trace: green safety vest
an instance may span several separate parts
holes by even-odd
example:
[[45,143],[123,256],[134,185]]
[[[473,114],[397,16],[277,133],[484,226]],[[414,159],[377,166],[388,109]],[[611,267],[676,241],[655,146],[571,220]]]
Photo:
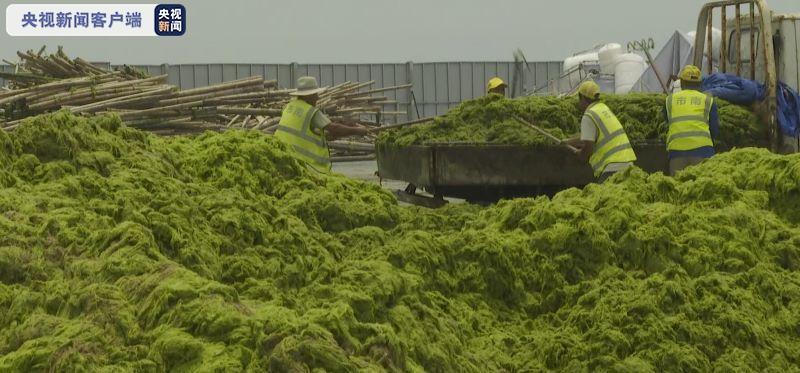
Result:
[[714,101],[712,96],[695,90],[685,90],[669,95],[666,99],[666,105],[668,120],[667,151],[685,151],[713,145],[712,139],[709,128],[709,116]]
[[312,125],[312,120],[318,109],[300,99],[293,99],[287,104],[283,110],[279,125],[274,136],[281,141],[290,146],[297,157],[305,162],[317,171],[324,173],[330,172],[331,168],[330,154],[323,130],[318,134],[314,132]]
[[584,115],[589,117],[594,123],[597,130],[597,135],[594,147],[589,162],[594,171],[595,178],[600,176],[608,164],[613,163],[620,163],[633,162],[637,159],[627,136],[620,122],[607,105],[600,103],[596,103],[587,108]]

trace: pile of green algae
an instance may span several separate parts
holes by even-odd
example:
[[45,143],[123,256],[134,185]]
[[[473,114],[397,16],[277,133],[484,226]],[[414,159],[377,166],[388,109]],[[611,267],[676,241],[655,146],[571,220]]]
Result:
[[462,204],[435,211],[399,206],[392,196],[375,185],[308,172],[270,137],[254,132],[233,131],[190,138],[161,138],[122,126],[116,117],[81,118],[62,112],[29,120],[13,132],[0,135],[0,371],[341,371],[614,371],[618,372],[793,371],[800,366],[800,162],[800,155],[778,156],[759,149],[742,149],[722,154],[673,178],[632,169],[602,184],[567,190],[555,196],[504,201],[486,208]]
[[[492,94],[462,103],[429,124],[423,124],[382,132],[378,139],[379,143],[401,146],[446,143],[478,143],[528,145],[552,144],[549,140],[533,129],[515,120],[514,116],[521,117],[561,138],[573,137],[580,132],[581,113],[576,106],[576,97],[534,96],[511,99]],[[618,117],[632,142],[665,141],[667,128],[664,112],[665,95],[636,93],[623,95],[604,95],[600,98]],[[766,132],[750,109],[717,99],[720,121],[720,135],[715,144],[723,148],[754,146],[766,141]]]

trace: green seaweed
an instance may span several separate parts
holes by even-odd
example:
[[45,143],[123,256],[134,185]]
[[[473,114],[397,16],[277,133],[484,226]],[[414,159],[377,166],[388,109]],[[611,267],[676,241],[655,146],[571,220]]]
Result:
[[[366,183],[310,172],[271,137],[255,132],[235,131],[165,139],[125,127],[114,117],[84,118],[61,112],[28,120],[12,133],[1,133],[0,259],[0,371],[415,371],[795,371],[800,360],[800,155],[779,156],[762,149],[741,149],[721,154],[672,178],[631,168],[605,182],[544,197],[509,200],[486,207],[458,203],[437,211],[399,205],[390,193]],[[555,125],[570,133],[571,119]]]
[[[551,140],[514,119],[515,115],[521,117],[561,138],[573,136],[579,133],[581,116],[574,97],[536,96],[508,99],[498,95],[489,95],[462,103],[429,124],[423,124],[382,132],[378,139],[379,143],[386,143],[400,146],[455,142],[530,145],[550,144]],[[628,94],[624,95],[605,95],[601,98],[619,118],[631,141],[664,141],[667,129],[664,111],[665,94]],[[720,118],[720,137],[716,144],[726,148],[751,146],[763,143],[766,138],[766,133],[753,112],[746,108],[717,99]]]

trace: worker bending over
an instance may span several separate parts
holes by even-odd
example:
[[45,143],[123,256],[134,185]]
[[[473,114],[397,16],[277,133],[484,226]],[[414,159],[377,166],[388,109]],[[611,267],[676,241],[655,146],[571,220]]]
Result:
[[355,127],[334,123],[315,106],[319,98],[319,94],[325,91],[325,88],[319,88],[315,77],[305,76],[299,78],[297,82],[297,90],[289,94],[295,96],[283,109],[279,125],[275,133],[275,137],[289,146],[290,150],[300,159],[317,171],[324,173],[330,172],[331,167],[330,154],[327,141],[346,136],[357,136],[364,135],[370,131],[363,127]]
[[698,67],[691,65],[686,65],[680,73],[681,91],[670,95],[666,98],[665,113],[668,125],[667,148],[669,155],[669,173],[673,176],[679,171],[689,166],[697,164],[708,158],[712,157],[715,153],[713,139],[717,137],[719,129],[719,121],[717,107],[712,96],[700,91],[701,79],[701,73]]
[[627,169],[637,159],[625,131],[620,122],[608,106],[599,101],[600,88],[594,81],[585,81],[578,87],[578,109],[584,113],[581,122],[581,133],[579,138],[566,141],[580,150],[579,154],[583,159],[587,159],[594,172],[597,182],[601,183],[617,172]]
[[487,94],[498,94],[506,97],[506,91],[507,85],[501,78],[497,77],[493,77],[488,81],[487,86]]

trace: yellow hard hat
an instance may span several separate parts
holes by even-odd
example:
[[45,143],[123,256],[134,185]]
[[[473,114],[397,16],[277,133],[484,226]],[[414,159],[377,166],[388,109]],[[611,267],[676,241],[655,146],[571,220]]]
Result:
[[700,69],[696,66],[692,65],[686,65],[682,70],[679,75],[680,80],[690,82],[701,82],[701,73]]
[[600,88],[598,84],[591,80],[587,80],[579,85],[577,93],[582,96],[588,99],[595,100],[599,98]]
[[489,91],[502,86],[507,86],[507,85],[501,78],[497,77],[492,77],[488,82],[487,87],[487,91]]

